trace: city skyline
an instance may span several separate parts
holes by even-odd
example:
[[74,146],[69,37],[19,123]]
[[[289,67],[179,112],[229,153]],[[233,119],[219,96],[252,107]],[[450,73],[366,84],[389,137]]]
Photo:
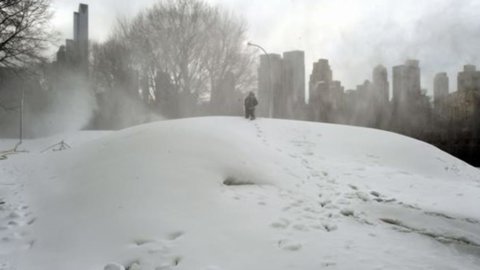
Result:
[[[470,0],[460,1],[445,0],[422,2],[410,0],[397,3],[378,0],[368,1],[341,0],[337,1],[313,1],[309,0],[295,1],[265,1],[249,2],[233,0],[210,0],[206,2],[217,3],[244,17],[249,27],[250,40],[263,46],[270,53],[280,53],[285,51],[300,50],[305,51],[306,76],[312,72],[312,64],[322,58],[329,59],[337,78],[348,89],[353,89],[369,77],[371,70],[380,63],[389,70],[408,59],[419,59],[422,72],[422,88],[427,88],[429,96],[433,94],[433,82],[436,72],[446,72],[452,79],[467,64],[480,65],[475,44],[480,43],[480,36],[477,30],[480,26],[475,11],[479,10],[480,4]],[[90,35],[93,41],[102,41],[106,39],[118,16],[132,17],[141,10],[153,4],[156,0],[126,1],[99,1],[53,0],[55,13],[53,25],[61,34],[62,39],[73,35],[71,27],[71,12],[80,2],[88,4],[92,7],[91,21],[92,25]],[[456,91],[456,81],[452,81],[450,87],[451,91]]]

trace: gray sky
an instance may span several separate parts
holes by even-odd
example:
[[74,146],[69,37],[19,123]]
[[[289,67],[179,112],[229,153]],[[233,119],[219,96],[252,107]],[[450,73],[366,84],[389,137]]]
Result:
[[[432,92],[432,82],[434,73],[444,71],[448,73],[450,80],[450,91],[456,91],[456,75],[467,63],[480,65],[480,1],[470,0],[279,0],[209,0],[237,13],[245,18],[249,27],[249,40],[261,45],[270,52],[275,53],[291,50],[304,50],[306,55],[306,72],[310,73],[313,62],[321,58],[329,58],[333,71],[334,79],[340,80],[346,89],[350,89],[370,78],[373,67],[378,64],[386,65],[391,77],[391,67],[403,63],[405,59],[412,58],[420,60],[422,75],[422,86]],[[99,41],[106,39],[118,16],[133,16],[139,11],[151,5],[157,0],[53,0],[53,7],[55,11],[53,25],[62,34],[62,38],[71,38],[73,25],[72,11],[76,11],[80,2],[88,4],[90,12],[90,38]]]

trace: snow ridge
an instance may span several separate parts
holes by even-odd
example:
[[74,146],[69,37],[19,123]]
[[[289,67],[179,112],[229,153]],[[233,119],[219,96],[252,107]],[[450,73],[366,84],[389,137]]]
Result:
[[[326,124],[266,119],[252,121],[231,117],[206,117],[153,123],[107,134],[79,134],[27,142],[29,152],[13,156],[0,162],[0,203],[1,269],[156,269],[377,269],[475,269],[480,262],[480,212],[474,207],[480,203],[480,171],[430,145],[396,134],[369,129]],[[72,147],[61,151],[40,151],[63,140]]]

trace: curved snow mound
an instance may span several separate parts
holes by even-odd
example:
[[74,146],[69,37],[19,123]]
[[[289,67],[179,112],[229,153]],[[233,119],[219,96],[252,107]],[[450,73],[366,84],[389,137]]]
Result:
[[3,253],[13,269],[137,269],[310,269],[474,269],[480,264],[480,213],[477,208],[480,203],[480,174],[478,170],[428,144],[392,133],[356,127],[294,121],[260,119],[253,121],[230,117],[207,117],[152,123],[112,133],[63,151],[24,154],[6,164],[13,167],[28,161],[30,172],[15,176],[24,188],[25,205],[17,211],[17,229],[7,229],[18,236]]

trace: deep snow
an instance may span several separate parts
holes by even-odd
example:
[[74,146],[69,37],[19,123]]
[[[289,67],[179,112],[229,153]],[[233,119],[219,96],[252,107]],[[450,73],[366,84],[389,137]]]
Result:
[[[480,171],[428,144],[395,134],[371,129],[295,121],[260,119],[253,121],[230,117],[207,117],[159,122],[114,132],[80,132],[26,142],[22,147],[30,152],[13,155],[0,162],[0,269],[123,269],[223,269],[227,270],[266,269],[478,269],[480,262]],[[43,150],[64,139],[72,148],[63,151]],[[1,150],[9,147],[13,141],[0,141]]]

